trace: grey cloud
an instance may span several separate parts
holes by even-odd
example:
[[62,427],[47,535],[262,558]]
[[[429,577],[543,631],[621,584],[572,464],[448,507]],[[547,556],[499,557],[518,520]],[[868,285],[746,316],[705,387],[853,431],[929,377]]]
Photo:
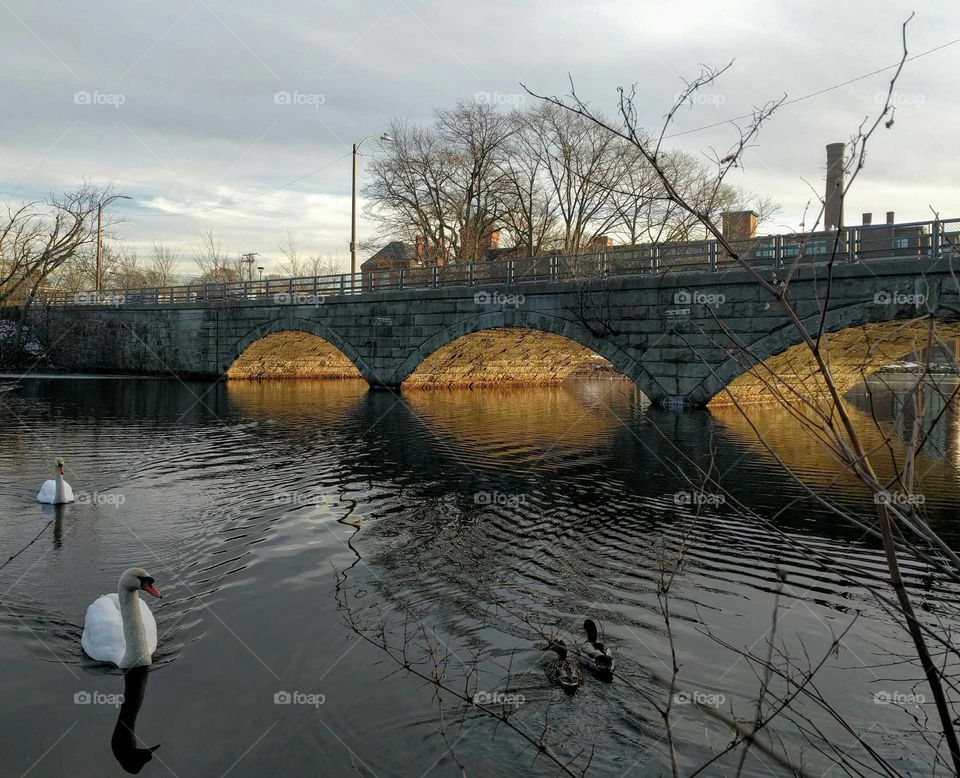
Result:
[[[715,99],[678,115],[676,131],[718,122],[786,92],[793,98],[895,62],[899,54],[899,25],[911,10],[905,3],[814,3],[791,7],[745,2],[725,5],[721,13],[714,4],[515,2],[460,4],[423,0],[335,3],[201,0],[159,4],[110,2],[95,5],[8,0],[0,9],[0,55],[3,61],[0,174],[0,199],[23,199],[87,179],[114,182],[137,198],[122,229],[127,240],[144,244],[161,235],[187,246],[204,223],[213,223],[232,247],[269,252],[287,228],[299,233],[304,250],[346,253],[349,160],[339,162],[254,209],[250,205],[192,216],[168,216],[149,206],[160,198],[189,210],[270,190],[345,155],[352,141],[385,128],[393,117],[427,122],[433,110],[482,93],[526,98],[518,82],[549,94],[566,90],[568,72],[595,106],[613,111],[617,85],[636,83],[645,123],[657,127],[683,76],[695,73],[698,64],[737,61],[715,90]],[[960,63],[960,44],[908,64],[902,80],[894,129],[876,137],[862,187],[854,192],[849,211],[894,209],[905,218],[927,218],[930,200],[945,214],[960,213],[960,200],[950,188],[958,173],[949,130],[959,118],[953,76]],[[782,222],[795,225],[810,194],[802,178],[815,182],[822,176],[824,144],[851,136],[889,77],[881,75],[786,108],[766,128],[736,183],[783,201]],[[927,3],[911,26],[911,52],[948,41],[959,11],[949,2]],[[726,147],[732,138],[729,126],[674,138],[670,143],[692,151]],[[100,102],[74,103],[76,92],[98,93]],[[277,92],[303,96],[302,102],[274,100]]]

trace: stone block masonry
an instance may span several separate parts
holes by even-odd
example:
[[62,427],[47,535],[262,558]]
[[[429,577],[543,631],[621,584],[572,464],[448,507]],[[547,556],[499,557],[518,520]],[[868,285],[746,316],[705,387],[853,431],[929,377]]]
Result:
[[[323,378],[362,377],[373,386],[420,388],[519,383],[554,383],[599,357],[633,380],[652,401],[705,404],[728,386],[745,398],[763,399],[765,370],[750,371],[759,362],[801,392],[812,392],[810,357],[780,306],[743,271],[627,277],[585,283],[540,283],[467,288],[388,292],[327,298],[320,303],[279,304],[272,300],[239,300],[157,305],[81,305],[45,310],[40,332],[53,362],[68,369],[89,372],[126,372],[211,378],[270,378],[299,375]],[[913,257],[835,265],[830,309],[823,323],[832,357],[845,384],[917,349],[917,327],[899,325],[930,313],[955,324],[957,292],[947,258],[920,259]],[[825,268],[807,267],[790,283],[790,297],[799,301],[809,329],[817,331],[820,318],[818,301],[826,298]],[[769,270],[765,277],[778,284],[777,270]]]

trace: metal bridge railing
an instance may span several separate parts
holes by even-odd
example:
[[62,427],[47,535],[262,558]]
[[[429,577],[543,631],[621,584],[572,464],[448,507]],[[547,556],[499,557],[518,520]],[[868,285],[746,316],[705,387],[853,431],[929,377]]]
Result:
[[[716,240],[629,246],[593,253],[484,261],[458,264],[365,272],[352,276],[348,274],[252,281],[195,283],[186,285],[101,291],[69,292],[51,289],[43,294],[45,303],[56,306],[93,304],[108,305],[173,304],[225,300],[266,300],[281,303],[317,303],[327,297],[387,291],[499,286],[599,279],[669,273],[716,272],[733,269],[739,264]],[[768,236],[731,241],[731,247],[750,265],[759,268],[786,268],[798,260],[804,265],[823,264],[833,257],[847,263],[897,257],[921,259],[942,256],[960,246],[960,219],[848,227],[838,231]]]

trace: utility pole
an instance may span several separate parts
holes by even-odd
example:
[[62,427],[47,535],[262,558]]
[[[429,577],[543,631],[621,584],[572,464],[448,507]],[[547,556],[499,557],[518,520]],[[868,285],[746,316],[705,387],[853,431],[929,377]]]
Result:
[[357,195],[357,165],[358,149],[360,144],[354,143],[352,149],[352,190],[351,213],[351,237],[350,241],[351,269],[351,277],[350,284],[352,292],[355,281],[357,267],[356,258],[356,217]]
[[256,256],[256,252],[249,252],[241,255],[241,261],[248,265],[248,280],[252,282],[253,280],[253,266],[255,261],[254,257]]
[[97,216],[97,228],[96,251],[95,282],[95,291],[100,293],[102,284],[102,244],[101,240],[102,228],[102,215],[103,203],[98,203]]
[[100,292],[102,287],[102,213],[104,208],[111,202],[116,199],[133,199],[127,196],[118,194],[108,198],[98,203],[97,212],[96,262],[95,269],[95,291]]
[[[356,221],[357,199],[357,160],[361,145],[368,140],[377,136],[372,135],[365,138],[358,143],[354,143],[352,149],[352,190],[351,213],[351,237],[350,241],[351,271],[350,287],[353,292],[357,270],[356,253]],[[394,140],[388,133],[384,133],[379,136],[380,142],[391,142]]]

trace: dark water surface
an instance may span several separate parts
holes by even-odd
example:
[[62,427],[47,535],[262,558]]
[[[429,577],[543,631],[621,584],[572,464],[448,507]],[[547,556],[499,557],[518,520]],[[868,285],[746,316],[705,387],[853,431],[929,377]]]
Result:
[[[46,530],[0,573],[0,775],[113,776],[143,764],[132,748],[162,744],[140,774],[159,776],[457,776],[491,776],[556,773],[514,734],[474,711],[448,706],[442,719],[428,689],[350,631],[337,607],[337,570],[346,570],[344,600],[365,619],[380,618],[393,636],[415,622],[444,650],[454,686],[470,673],[476,689],[520,695],[514,723],[538,734],[548,720],[549,740],[566,759],[592,749],[591,775],[636,776],[670,773],[662,720],[649,699],[665,700],[670,644],[656,596],[662,569],[686,537],[689,548],[671,594],[672,630],[684,687],[750,719],[758,682],[755,668],[722,645],[755,646],[769,631],[781,572],[785,573],[778,637],[817,656],[860,613],[841,650],[818,675],[820,689],[905,772],[922,771],[922,745],[911,712],[874,702],[874,694],[911,690],[909,667],[875,667],[884,652],[906,651],[906,637],[860,585],[820,569],[732,504],[738,502],[864,576],[884,570],[878,544],[810,500],[734,411],[671,413],[649,407],[627,381],[597,380],[550,388],[406,393],[401,397],[349,381],[203,384],[158,379],[28,379],[0,400],[0,564]],[[151,603],[161,636],[154,666],[140,680],[127,679],[127,706],[115,705],[124,676],[84,658],[79,643],[86,606],[114,588],[121,571],[134,565],[148,568],[165,597]],[[782,409],[756,409],[751,415],[779,459],[837,504],[869,516],[872,504]],[[549,685],[539,623],[576,638],[585,613],[600,619],[626,682],[603,683],[591,676],[573,697]],[[947,409],[917,465],[929,520],[954,547],[960,545],[957,511],[958,415]],[[675,708],[675,739],[683,773],[729,743],[729,731],[680,703]],[[722,477],[730,502],[695,511],[674,497],[711,464]],[[33,500],[59,454],[67,461],[67,479],[84,499],[58,510]],[[956,593],[917,565],[905,565],[909,585],[928,613]],[[868,396],[861,388],[848,398],[859,429],[872,440]],[[881,418],[897,413],[902,391],[873,386]],[[751,756],[743,774],[767,775],[774,765]],[[802,736],[786,728],[787,745],[800,747]],[[282,692],[300,694],[294,704],[275,703]],[[831,722],[813,710],[809,715],[830,733]]]

